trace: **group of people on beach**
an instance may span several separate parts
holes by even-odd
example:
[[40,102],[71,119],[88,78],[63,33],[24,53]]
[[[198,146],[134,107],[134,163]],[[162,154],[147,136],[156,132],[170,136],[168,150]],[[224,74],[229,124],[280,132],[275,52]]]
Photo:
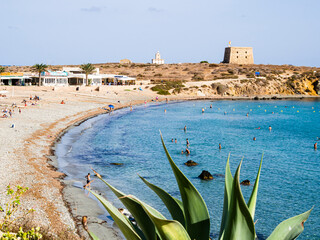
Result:
[[2,113],[0,117],[3,118],[12,118],[14,114],[16,109],[18,109],[19,114],[21,114],[21,108],[16,105],[16,103],[13,103],[10,108],[8,107],[3,108],[1,111],[1,113]]

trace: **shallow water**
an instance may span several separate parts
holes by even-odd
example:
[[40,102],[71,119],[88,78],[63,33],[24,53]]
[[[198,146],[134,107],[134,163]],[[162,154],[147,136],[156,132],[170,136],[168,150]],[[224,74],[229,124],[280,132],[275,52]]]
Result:
[[[263,152],[264,156],[261,174],[255,220],[257,220],[256,230],[260,239],[265,239],[281,221],[315,207],[305,225],[305,230],[299,239],[320,239],[319,231],[320,215],[319,207],[320,191],[320,145],[318,151],[314,151],[313,146],[320,134],[320,102],[316,101],[192,101],[135,107],[131,113],[128,109],[119,110],[109,115],[102,115],[90,120],[71,130],[64,136],[56,151],[61,171],[67,173],[68,177],[85,183],[84,177],[92,167],[102,174],[107,181],[128,194],[133,194],[162,212],[169,218],[169,214],[157,196],[142,183],[137,174],[162,187],[174,196],[179,197],[178,188],[160,142],[159,130],[161,130],[168,149],[174,161],[200,192],[208,206],[211,218],[211,235],[216,239],[219,232],[223,205],[224,187],[224,174],[227,157],[231,152],[230,165],[233,174],[242,157],[244,158],[241,170],[240,180],[249,179],[252,185],[242,187],[244,197],[248,201]],[[92,186],[104,192],[116,206],[122,206],[111,192],[98,181],[94,181]],[[197,177],[203,169],[217,175],[213,181],[201,181]],[[180,153],[186,148],[186,137],[190,142],[191,156],[186,156]],[[194,167],[187,167],[182,164],[190,159],[200,163]],[[123,166],[114,166],[109,163],[123,163]],[[172,143],[171,138],[176,138],[178,143]],[[205,113],[201,114],[201,108],[205,108]],[[220,142],[223,149],[217,148]],[[186,124],[187,132],[182,130]],[[268,131],[270,125],[273,131]],[[209,108],[212,103],[213,109]]]

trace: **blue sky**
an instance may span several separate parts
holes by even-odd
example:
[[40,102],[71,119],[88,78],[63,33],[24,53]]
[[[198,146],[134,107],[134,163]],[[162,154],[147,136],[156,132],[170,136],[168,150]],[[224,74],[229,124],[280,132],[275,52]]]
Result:
[[196,62],[203,60],[217,63],[222,61],[225,48],[230,40],[233,46],[252,46],[254,51],[255,64],[287,64],[311,66],[320,66],[320,16],[318,12],[320,8],[320,0],[228,0],[224,1],[210,0],[163,0],[159,1],[143,0],[119,0],[115,1],[97,0],[0,0],[0,64],[9,65],[32,65],[36,63],[57,64],[71,64],[117,62],[121,59],[128,58],[135,62],[148,63],[154,55],[158,49],[167,63]]

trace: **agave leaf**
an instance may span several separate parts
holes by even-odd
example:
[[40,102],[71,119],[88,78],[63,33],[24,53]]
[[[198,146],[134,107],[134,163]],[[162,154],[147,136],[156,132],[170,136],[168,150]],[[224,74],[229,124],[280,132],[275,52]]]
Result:
[[210,219],[207,207],[202,197],[194,186],[175,164],[170,155],[164,143],[162,136],[160,131],[162,144],[178,184],[183,204],[186,222],[186,228],[189,235],[191,239],[202,240],[208,240],[210,231]]
[[153,222],[161,239],[162,240],[191,240],[188,234],[183,226],[178,221],[174,220],[168,220],[163,217],[155,215],[156,210],[147,204],[137,199],[133,198],[133,196],[127,196],[127,197],[140,203],[140,204]]
[[[89,189],[86,189],[90,192],[98,199],[109,213],[126,238],[128,239],[137,240],[141,240],[142,238],[137,234],[132,225],[130,221],[124,215],[120,213],[118,209],[111,204],[111,203],[101,196],[97,194],[93,191]],[[92,236],[91,234],[93,233],[90,233],[91,237]]]
[[308,218],[313,208],[309,210],[309,211],[288,219],[282,222],[276,227],[272,233],[267,239],[268,240],[293,240],[295,239],[303,232],[304,228],[304,223]]
[[126,195],[111,185],[101,178],[100,178],[113,192],[120,200],[134,217],[137,223],[137,224],[141,229],[144,234],[145,238],[148,240],[156,240],[157,238],[155,227],[153,223],[146,212],[144,210],[140,204],[130,198],[125,197]]
[[250,198],[247,205],[249,209],[249,211],[251,215],[253,220],[254,220],[256,204],[258,189],[259,182],[261,169],[263,157],[263,153],[262,155],[259,168],[255,182]]
[[225,183],[224,200],[223,211],[220,230],[219,236],[219,240],[222,237],[225,229],[226,222],[228,215],[230,207],[231,197],[232,193],[233,177],[231,173],[229,161],[230,157],[230,153],[229,153],[226,165],[225,174]]
[[223,235],[221,239],[226,240],[238,240],[240,235],[242,239],[251,240],[255,240],[255,230],[254,223],[248,208],[243,197],[241,190],[239,179],[241,165],[242,161],[241,161],[236,171],[234,178],[232,189],[231,200],[227,218],[225,226],[225,230]]
[[88,232],[90,236],[93,240],[100,240],[93,232],[89,231]]
[[157,194],[161,199],[166,206],[170,213],[173,219],[179,221],[184,227],[185,225],[185,220],[183,208],[183,205],[181,201],[173,197],[168,193],[159,187],[149,182],[144,178],[140,176],[139,176],[145,184]]

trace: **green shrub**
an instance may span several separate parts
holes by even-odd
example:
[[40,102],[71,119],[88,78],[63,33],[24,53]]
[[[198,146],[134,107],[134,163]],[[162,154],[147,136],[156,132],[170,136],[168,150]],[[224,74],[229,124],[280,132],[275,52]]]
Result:
[[208,61],[200,61],[200,63],[208,63]]
[[0,239],[1,240],[37,240],[42,239],[42,234],[38,231],[40,231],[40,228],[39,227],[35,228],[33,228],[25,233],[22,229],[22,227],[20,227],[18,233],[12,233],[8,232],[4,233]]

